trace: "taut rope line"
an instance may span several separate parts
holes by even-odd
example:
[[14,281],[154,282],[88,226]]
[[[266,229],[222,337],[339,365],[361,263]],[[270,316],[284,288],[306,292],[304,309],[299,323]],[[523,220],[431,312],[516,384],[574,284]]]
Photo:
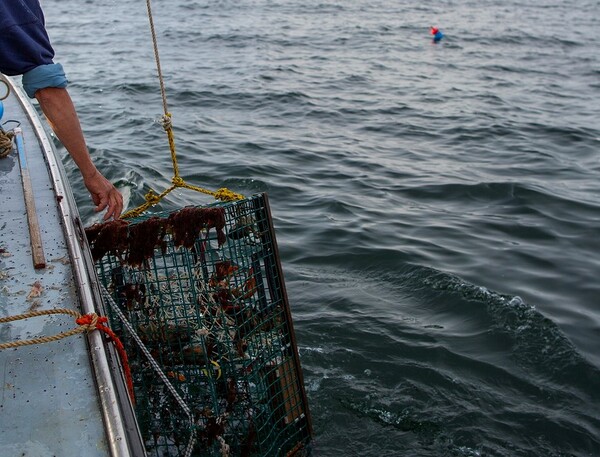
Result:
[[148,15],[153,44],[154,54],[157,67],[158,75],[161,89],[161,93],[164,112],[165,116],[170,116],[168,111],[166,93],[161,67],[159,54],[158,49],[158,44],[154,24],[152,11],[151,4],[151,0],[146,0],[147,12]]
[[176,152],[174,137],[172,126],[172,116],[168,109],[167,99],[164,79],[160,62],[158,47],[158,42],[155,29],[151,4],[151,0],[146,0],[147,11],[152,38],[155,59],[160,86],[163,108],[162,125],[167,134],[171,157],[174,175],[172,179],[172,185],[159,194],[157,194],[151,189],[145,196],[145,203],[135,208],[124,213],[121,218],[130,218],[139,216],[147,209],[157,204],[164,197],[169,193],[176,188],[181,187],[210,195],[219,200],[224,201],[243,200],[245,197],[226,188],[222,188],[215,191],[186,183],[180,175]]

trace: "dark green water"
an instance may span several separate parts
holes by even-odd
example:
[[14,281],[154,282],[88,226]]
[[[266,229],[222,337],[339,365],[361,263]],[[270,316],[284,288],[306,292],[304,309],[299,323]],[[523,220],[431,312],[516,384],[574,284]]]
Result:
[[[181,171],[188,182],[214,189],[224,186],[245,194],[269,192],[315,427],[315,456],[600,456],[600,234],[600,4],[596,1],[463,0],[430,2],[345,0],[332,2],[283,0],[216,1],[177,0],[153,4],[169,104],[173,117]],[[132,208],[150,187],[160,191],[169,185],[172,173],[166,136],[157,122],[162,109],[144,1],[44,0],[47,20],[59,61],[65,65],[92,153],[102,170],[122,188]],[[186,190],[175,193],[157,209],[172,209],[207,200]],[[95,217],[76,172],[68,165],[83,217],[91,224]],[[428,26],[437,24],[447,35],[441,43],[432,45]]]

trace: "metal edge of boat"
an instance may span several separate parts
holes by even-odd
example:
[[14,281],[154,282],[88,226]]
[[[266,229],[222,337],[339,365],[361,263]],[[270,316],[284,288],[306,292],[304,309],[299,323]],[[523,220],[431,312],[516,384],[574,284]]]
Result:
[[[42,150],[54,189],[58,208],[72,264],[75,281],[83,313],[94,313],[103,314],[104,309],[95,269],[83,227],[71,189],[68,183],[64,169],[55,149],[37,112],[20,87],[7,77],[0,75],[1,79],[6,82],[27,115]],[[111,457],[138,457],[146,454],[133,409],[128,397],[127,391],[117,355],[112,347],[105,344],[101,334],[97,331],[88,333],[89,351],[104,422]]]

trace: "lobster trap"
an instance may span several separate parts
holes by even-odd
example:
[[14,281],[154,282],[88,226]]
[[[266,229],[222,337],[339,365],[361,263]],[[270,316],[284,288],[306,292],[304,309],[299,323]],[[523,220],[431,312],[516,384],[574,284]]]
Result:
[[188,207],[172,213],[139,218],[126,222],[121,220],[90,226],[86,232],[100,280],[113,305],[107,309],[111,327],[118,335],[126,348],[133,384],[135,411],[148,456],[277,456],[308,455],[312,430],[295,337],[267,197],[260,194],[243,200],[200,207]]

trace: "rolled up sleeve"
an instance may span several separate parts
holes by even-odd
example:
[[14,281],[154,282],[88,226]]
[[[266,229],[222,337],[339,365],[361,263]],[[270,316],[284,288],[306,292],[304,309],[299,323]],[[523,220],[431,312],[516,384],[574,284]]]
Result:
[[58,63],[42,65],[24,73],[22,80],[24,90],[30,98],[34,98],[36,90],[51,87],[63,88],[67,86],[68,82],[64,71],[62,65]]

